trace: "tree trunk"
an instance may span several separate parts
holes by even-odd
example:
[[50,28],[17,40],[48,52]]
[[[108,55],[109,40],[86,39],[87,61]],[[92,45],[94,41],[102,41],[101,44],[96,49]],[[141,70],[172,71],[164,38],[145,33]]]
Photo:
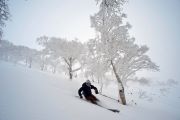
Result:
[[28,59],[26,57],[25,62],[26,66],[28,66]]
[[100,88],[99,92],[102,93],[103,88],[103,84],[102,82]]
[[120,78],[118,74],[117,73],[116,69],[111,59],[111,64],[113,68],[113,71],[116,77],[118,84],[119,92],[118,90],[120,98],[120,99],[123,105],[126,105],[126,100],[124,91],[124,87]]
[[29,68],[31,68],[32,64],[32,58],[29,58]]
[[69,73],[69,77],[72,81],[73,75],[72,64],[73,60],[70,56],[70,58],[65,58],[63,57],[64,60],[67,65],[67,68]]
[[91,72],[90,75],[93,82],[95,81],[94,78],[93,74]]
[[69,76],[72,81],[73,76],[72,67],[72,58],[69,58]]
[[72,79],[73,75],[71,70],[69,70],[69,76],[72,81]]
[[53,72],[55,75],[56,71],[56,67],[53,67]]
[[126,100],[125,96],[124,89],[120,90],[119,88],[119,95],[123,105],[126,105]]
[[42,72],[43,70],[44,72],[44,68],[45,66],[44,62],[43,60],[40,66]]

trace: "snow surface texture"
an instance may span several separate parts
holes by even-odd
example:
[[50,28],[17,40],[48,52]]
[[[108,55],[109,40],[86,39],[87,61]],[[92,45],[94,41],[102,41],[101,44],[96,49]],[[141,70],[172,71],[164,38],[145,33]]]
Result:
[[0,120],[180,120],[180,116],[178,113],[180,109],[180,98],[177,98],[176,105],[165,103],[160,99],[156,103],[155,101],[151,102],[142,102],[135,101],[142,104],[134,105],[130,104],[126,106],[121,105],[115,101],[111,99],[104,97],[100,95],[95,95],[100,99],[101,103],[107,107],[119,109],[121,113],[114,113],[102,108],[76,98],[78,89],[81,85],[82,82],[77,82],[77,80],[70,81],[61,75],[54,75],[50,73],[43,72],[36,70],[27,68],[9,63],[4,62],[0,61]]

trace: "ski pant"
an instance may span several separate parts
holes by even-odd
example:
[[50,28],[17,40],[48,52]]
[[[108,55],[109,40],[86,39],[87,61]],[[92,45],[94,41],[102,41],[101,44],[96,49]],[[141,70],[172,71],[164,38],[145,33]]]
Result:
[[93,104],[97,104],[97,101],[100,101],[93,95],[88,95],[90,96],[85,96],[86,100],[87,100],[93,103]]

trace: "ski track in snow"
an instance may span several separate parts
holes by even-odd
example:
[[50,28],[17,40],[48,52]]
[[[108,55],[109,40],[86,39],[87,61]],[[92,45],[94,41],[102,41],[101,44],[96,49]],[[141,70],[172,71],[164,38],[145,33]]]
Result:
[[112,100],[99,95],[95,95],[100,99],[102,105],[106,106],[108,108],[113,108],[121,110],[119,114],[111,112],[105,109],[99,107],[82,101],[76,98],[78,89],[80,87],[80,83],[76,82],[75,80],[71,81],[62,76],[44,72],[33,69],[31,69],[5,62],[1,61],[0,62],[0,120],[93,120],[154,120],[180,120],[178,113],[179,108],[174,108],[175,112],[171,112],[172,107],[166,111],[163,107],[161,110],[157,103],[153,108],[151,105],[153,104],[148,103],[151,107],[137,106],[132,106],[130,105],[124,106]]

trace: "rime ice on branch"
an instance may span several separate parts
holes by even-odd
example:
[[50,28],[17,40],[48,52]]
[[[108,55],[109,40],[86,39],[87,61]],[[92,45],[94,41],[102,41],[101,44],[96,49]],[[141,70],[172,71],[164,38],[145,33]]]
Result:
[[123,81],[125,81],[139,70],[144,69],[159,70],[159,67],[154,63],[151,60],[146,54],[149,49],[146,45],[140,46],[135,43],[135,38],[131,37],[128,32],[128,31],[131,27],[132,26],[128,23],[123,23],[123,19],[126,18],[126,13],[125,15],[122,11],[122,7],[125,2],[125,0],[96,0],[99,7],[99,11],[92,16],[91,17],[91,26],[95,29],[97,33],[95,38],[90,40],[88,44],[89,46],[90,51],[90,55],[89,55],[92,59],[97,60],[102,63],[101,64],[101,65],[108,66],[109,71],[113,72],[116,78],[119,88],[119,90],[120,98],[123,104],[126,104],[126,100],[125,98]]

